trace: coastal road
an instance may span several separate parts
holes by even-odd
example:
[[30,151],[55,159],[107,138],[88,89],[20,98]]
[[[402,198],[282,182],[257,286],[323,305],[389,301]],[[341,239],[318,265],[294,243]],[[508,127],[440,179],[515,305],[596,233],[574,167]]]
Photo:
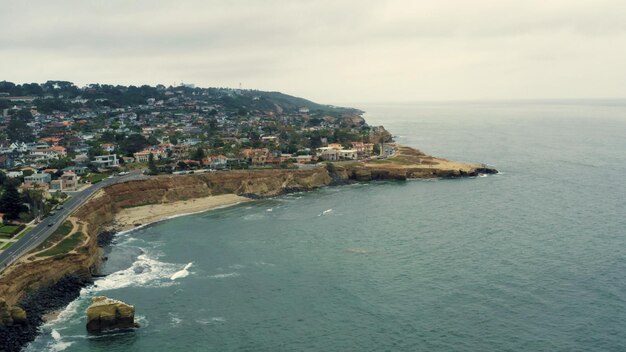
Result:
[[63,204],[63,209],[58,209],[54,215],[49,216],[44,219],[10,247],[0,254],[0,272],[29,251],[40,244],[52,234],[65,220],[65,219],[96,192],[106,186],[117,183],[146,178],[140,171],[135,171],[127,175],[104,179],[101,182],[97,183],[82,191],[73,193],[71,198]]

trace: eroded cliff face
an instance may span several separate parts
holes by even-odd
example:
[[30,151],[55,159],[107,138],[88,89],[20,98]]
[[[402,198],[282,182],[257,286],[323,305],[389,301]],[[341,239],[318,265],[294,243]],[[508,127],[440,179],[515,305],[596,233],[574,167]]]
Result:
[[164,203],[229,193],[257,197],[273,196],[296,190],[310,190],[330,184],[332,180],[324,167],[308,170],[277,170],[221,172],[182,176],[164,176],[116,184],[105,188],[97,193],[72,215],[85,224],[84,231],[89,238],[85,245],[68,254],[45,259],[31,260],[28,256],[4,271],[0,279],[0,298],[10,306],[14,305],[23,297],[25,292],[49,286],[68,274],[89,277],[99,261],[99,249],[97,243],[97,236],[107,224],[112,222],[116,213],[123,208],[149,204]]
[[98,234],[113,221],[116,213],[123,208],[151,204],[166,203],[223,194],[234,194],[252,197],[263,197],[274,196],[293,191],[306,191],[333,184],[353,181],[387,180],[403,180],[410,178],[460,177],[476,175],[480,172],[489,173],[496,172],[491,169],[481,169],[473,166],[465,169],[441,169],[428,166],[409,167],[405,165],[389,164],[372,165],[357,162],[345,164],[339,163],[326,167],[320,167],[304,170],[272,170],[220,172],[180,176],[162,176],[111,185],[99,191],[72,215],[84,225],[83,232],[89,237],[85,243],[74,251],[64,255],[34,261],[28,256],[4,271],[0,277],[0,301],[4,300],[9,306],[13,306],[23,297],[25,292],[52,285],[67,275],[90,277],[99,262]]

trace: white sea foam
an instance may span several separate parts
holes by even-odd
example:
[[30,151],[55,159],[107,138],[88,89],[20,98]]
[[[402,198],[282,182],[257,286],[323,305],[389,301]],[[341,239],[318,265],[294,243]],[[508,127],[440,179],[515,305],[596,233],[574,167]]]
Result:
[[179,326],[182,322],[183,320],[179,317],[177,313],[171,313],[167,314],[170,316],[170,325],[176,327],[174,326]]
[[61,335],[60,334],[57,330],[53,329],[51,332],[51,335],[54,340],[57,341],[61,339]]
[[226,322],[226,319],[222,317],[213,317],[209,319],[199,319],[195,321],[198,323],[204,325],[220,323]]
[[73,344],[73,342],[65,341],[59,341],[52,343],[50,346],[50,350],[53,351],[58,352],[66,350],[69,347]]
[[323,213],[318,214],[318,216],[322,216],[330,213],[334,210],[332,209],[328,209],[322,212]]
[[210,276],[208,277],[218,279],[225,278],[236,277],[240,276],[240,274],[236,272],[231,272],[233,273],[218,274]]
[[106,290],[110,290],[133,286],[157,287],[162,286],[168,286],[174,283],[171,278],[178,272],[180,272],[180,268],[179,264],[167,263],[150,258],[146,253],[138,256],[135,262],[127,269],[115,272],[95,282],[94,286],[90,290],[96,292]]
[[53,329],[51,332],[51,337],[52,335],[53,340],[49,345],[51,351],[62,351],[66,349],[73,344],[71,343],[73,342],[63,341],[61,335],[57,330]]
[[187,277],[189,275],[189,271],[188,270],[192,265],[194,263],[190,262],[181,270],[173,274],[170,278],[171,280],[175,280],[181,278]]
[[264,261],[261,261],[253,263],[257,266],[274,266],[276,265],[272,263],[262,262]]

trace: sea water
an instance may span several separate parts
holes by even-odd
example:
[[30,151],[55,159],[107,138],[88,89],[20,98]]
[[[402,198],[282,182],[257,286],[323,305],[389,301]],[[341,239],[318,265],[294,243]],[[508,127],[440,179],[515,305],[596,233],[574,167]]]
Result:
[[[498,175],[454,180],[361,183],[251,202],[229,208],[174,219],[117,236],[104,269],[109,275],[96,281],[53,322],[43,326],[39,337],[26,350],[31,351],[568,351],[626,351],[626,101],[545,102],[362,105],[369,123],[383,124],[396,135],[398,141],[437,156],[492,165],[502,172]],[[135,305],[139,330],[95,336],[85,334],[85,310],[94,295],[105,295]]]

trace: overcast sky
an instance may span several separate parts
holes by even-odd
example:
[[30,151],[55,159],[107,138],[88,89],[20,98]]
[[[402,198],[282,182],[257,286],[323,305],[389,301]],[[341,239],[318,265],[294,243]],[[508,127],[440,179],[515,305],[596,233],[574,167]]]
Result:
[[297,0],[105,1],[56,1],[0,0],[0,80],[19,82],[43,82],[50,79],[69,80],[76,83],[155,84],[193,83],[199,86],[224,86],[276,90],[324,103],[533,98],[601,98],[624,97],[626,92],[626,1],[584,0],[417,0],[375,1],[363,0],[301,1]]

